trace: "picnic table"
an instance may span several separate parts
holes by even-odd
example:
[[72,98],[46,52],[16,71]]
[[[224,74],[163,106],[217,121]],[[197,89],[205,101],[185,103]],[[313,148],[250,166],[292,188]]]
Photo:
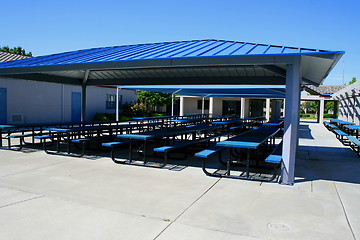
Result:
[[191,114],[186,114],[182,116],[177,116],[177,118],[182,119],[187,119],[202,118],[208,118],[209,116],[209,114],[203,113],[205,114],[198,113],[195,113]]
[[349,122],[343,120],[332,118],[331,120],[330,118],[330,123],[332,123],[339,127],[342,130],[344,130],[344,126],[347,125],[356,125],[355,123]]
[[[57,122],[51,123],[37,123],[29,124],[7,125],[0,125],[0,147],[2,147],[2,140],[7,137],[8,141],[8,145],[7,149],[11,148],[10,138],[18,137],[24,142],[24,135],[32,137],[32,144],[35,144],[35,139],[34,137],[38,135],[42,135],[45,130],[52,127],[57,128],[69,128],[87,126],[115,125],[121,124],[120,122],[114,121],[90,121],[88,122],[73,122],[61,123]],[[20,135],[14,136],[9,136],[15,133],[21,133]]]
[[[49,131],[49,136],[45,136],[46,138],[57,139],[57,145],[55,152],[47,150],[45,142],[44,143],[44,151],[50,154],[63,155],[65,154],[60,152],[60,142],[66,143],[67,147],[66,155],[71,155],[78,156],[78,155],[70,153],[70,147],[71,143],[74,139],[85,138],[90,141],[93,139],[96,140],[101,140],[101,137],[109,139],[114,138],[125,133],[131,133],[136,130],[139,131],[143,131],[153,129],[158,126],[163,127],[163,123],[155,122],[154,123],[140,124],[126,124],[98,126],[88,126],[68,128],[48,128],[45,130]],[[53,137],[50,136],[53,135]]]
[[[278,128],[273,128],[259,127],[252,130],[245,132],[227,140],[223,141],[217,143],[216,146],[220,147],[224,147],[228,149],[229,153],[227,164],[227,169],[226,173],[222,175],[224,177],[246,179],[253,180],[261,180],[263,179],[258,179],[254,177],[250,177],[250,150],[259,150],[260,147],[265,145],[268,141],[272,139],[274,145],[274,136],[281,130]],[[246,176],[240,176],[230,175],[231,160],[231,156],[230,151],[233,149],[244,149],[247,151],[246,158]],[[258,158],[259,153],[258,151],[257,156]]]
[[344,130],[350,135],[355,135],[356,137],[357,138],[358,138],[360,129],[360,125],[344,125]]
[[279,128],[283,125],[284,121],[280,119],[278,120],[274,120],[263,123],[262,126],[267,127],[277,127]]
[[267,119],[263,116],[258,116],[256,117],[245,117],[244,120],[248,122],[255,121],[253,122],[257,121],[262,122],[266,120]]
[[[213,124],[218,125],[222,127],[223,131],[227,131],[231,129],[241,129],[249,125],[250,123],[250,122],[245,124],[245,119],[241,118],[232,118],[234,119],[230,119],[222,121],[216,121],[212,122]],[[233,126],[237,126],[240,128],[235,127]]]
[[134,120],[138,123],[142,123],[149,122],[147,123],[154,122],[158,122],[160,121],[164,123],[167,120],[169,120],[175,117],[172,116],[156,116],[152,117],[135,117],[131,119]]
[[156,140],[162,142],[164,139],[167,144],[171,141],[174,143],[176,139],[183,141],[189,139],[195,140],[197,137],[201,137],[201,133],[207,136],[208,132],[212,131],[216,131],[219,127],[219,126],[208,124],[198,124],[200,125],[195,125],[184,127],[178,127],[170,128],[162,130],[156,130],[130,134],[119,135],[118,138],[127,139],[129,140],[129,160],[128,164],[132,162],[132,151],[133,153],[132,144],[133,141],[141,141],[143,144],[142,148],[143,160],[143,164],[145,165],[147,161],[147,155],[148,157],[147,149],[147,145],[150,140]]
[[190,124],[196,124],[205,122],[208,119],[206,118],[189,118],[191,119],[182,118],[184,119],[180,119],[170,120],[170,122],[175,124],[175,126],[179,126],[178,125],[182,126]]

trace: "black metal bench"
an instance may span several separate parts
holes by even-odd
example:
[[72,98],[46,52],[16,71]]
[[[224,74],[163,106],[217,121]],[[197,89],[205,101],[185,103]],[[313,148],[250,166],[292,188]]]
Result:
[[341,130],[337,129],[334,129],[333,131],[335,134],[337,139],[341,141],[344,145],[348,145],[350,143],[346,140],[348,140],[348,134],[347,134]]
[[[158,167],[163,167],[167,164],[169,156],[169,152],[171,152],[180,149],[186,149],[186,151],[188,147],[193,146],[199,143],[208,142],[214,139],[216,143],[216,138],[220,138],[224,136],[228,136],[232,133],[226,132],[224,132],[222,133],[211,136],[194,140],[181,142],[173,145],[168,146],[164,146],[156,148],[154,148],[154,152],[160,152],[164,153],[164,162]],[[186,158],[186,157],[188,153],[189,152],[185,151],[184,158]]]
[[274,166],[273,175],[266,181],[272,181],[276,178],[278,169],[280,168],[282,160],[282,152],[283,142],[281,141],[273,151],[265,160],[265,162],[269,163],[274,164]]
[[356,136],[348,136],[348,139],[350,143],[350,146],[358,155],[360,158],[360,142],[357,138]]
[[329,122],[325,121],[323,121],[324,126],[329,130],[331,131],[337,129],[338,129],[338,127],[334,125]]
[[[212,146],[211,148],[204,150],[201,151],[195,154],[196,157],[202,158],[202,169],[205,174],[209,176],[216,177],[227,177],[232,178],[234,177],[230,176],[230,172],[228,170],[224,175],[223,173],[219,173],[218,170],[211,172],[207,171],[206,166],[206,160],[212,155],[216,153],[219,153],[219,162],[223,164],[223,165],[227,165],[228,163],[223,161],[221,157],[223,157],[221,153],[224,148],[223,146]],[[274,180],[276,178],[278,170],[281,165],[282,159],[282,140],[269,155],[268,155],[264,161],[265,162],[273,165],[273,169],[272,174],[270,177],[264,177],[256,179],[256,180],[265,181],[269,182]]]
[[102,144],[99,143],[102,143],[104,141],[110,141],[116,138],[116,136],[114,135],[108,135],[110,136],[105,136],[91,137],[72,139],[71,142],[81,144],[81,153],[79,154],[72,154],[72,156],[81,157],[85,155],[86,145],[91,143],[93,142],[97,142],[97,146],[98,150]]
[[[25,137],[30,137],[33,135],[31,134],[21,133],[23,134],[9,135],[6,137],[8,141],[8,146],[4,148],[4,149],[20,151],[23,147],[25,143]],[[11,140],[12,139],[18,139],[20,140],[20,144],[18,148],[16,148],[12,147]]]
[[[102,146],[105,147],[110,148],[111,152],[110,153],[111,159],[112,159],[114,163],[121,164],[123,164],[127,162],[125,161],[121,161],[116,159],[115,155],[115,151],[120,147],[124,145],[128,144],[131,142],[128,140],[123,140],[125,141],[120,141],[112,142],[102,143]],[[133,159],[131,157],[132,152],[130,150],[129,152],[129,159]],[[135,141],[133,140],[132,140],[133,142]]]

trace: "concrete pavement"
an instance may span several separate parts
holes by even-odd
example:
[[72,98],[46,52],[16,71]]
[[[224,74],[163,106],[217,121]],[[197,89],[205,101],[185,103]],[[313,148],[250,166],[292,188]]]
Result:
[[181,168],[169,169],[156,169],[114,164],[109,157],[81,158],[48,155],[41,150],[26,149],[22,152],[0,150],[0,239],[163,239],[309,239],[360,239],[360,207],[358,203],[360,198],[360,160],[350,148],[342,145],[334,136],[320,124],[312,123],[301,123],[300,144],[296,165],[296,182],[294,186],[285,186],[274,183],[267,183],[207,177],[201,170],[198,159],[192,158],[193,164]]

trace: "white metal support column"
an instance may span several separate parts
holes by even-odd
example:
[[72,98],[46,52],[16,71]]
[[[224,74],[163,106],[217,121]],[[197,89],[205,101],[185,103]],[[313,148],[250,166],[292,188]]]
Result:
[[281,107],[280,100],[276,99],[273,99],[272,104],[271,110],[272,114],[271,115],[270,120],[278,120],[281,116]]
[[119,92],[121,89],[120,90],[118,86],[116,89],[116,121],[119,121]]
[[214,99],[215,98],[211,97],[209,99],[209,116],[212,117],[213,115],[214,103]]
[[172,102],[171,111],[171,116],[174,116],[174,98],[176,93],[182,90],[183,89],[180,89],[176,90],[176,91],[172,93],[171,98]]
[[82,84],[82,99],[81,116],[81,122],[84,122],[86,117],[86,103],[87,95],[86,97],[87,87],[87,83],[90,72],[90,70],[86,70],[84,76]]
[[210,96],[212,94],[208,94],[210,95],[207,95],[203,97],[202,98],[202,112],[200,113],[204,114],[205,112],[205,98]]
[[326,100],[322,99],[320,101],[319,117],[319,123],[320,123],[322,124],[324,120],[324,115],[325,101]]
[[294,58],[293,64],[287,65],[286,78],[286,109],[284,125],[283,148],[283,163],[281,169],[281,184],[293,185],[294,183],[295,160],[298,142],[299,111],[300,103],[300,91],[301,69],[301,56]]
[[182,95],[180,98],[180,111],[179,115],[182,116],[184,116],[184,98]]
[[270,119],[270,103],[271,99],[269,98],[267,98],[266,101],[266,120],[269,121]]
[[241,102],[240,117],[241,118],[245,118],[246,106],[246,100],[245,98],[241,98],[240,102]]
[[283,117],[282,115],[283,119],[285,117],[286,107],[286,99],[284,99],[283,102],[284,102],[283,105]]

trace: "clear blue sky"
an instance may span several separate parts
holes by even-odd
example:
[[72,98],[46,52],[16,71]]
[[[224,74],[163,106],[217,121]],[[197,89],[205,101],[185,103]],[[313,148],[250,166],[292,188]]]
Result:
[[285,0],[255,0],[251,1],[239,0],[182,0],[176,1],[166,0],[106,0],[98,1],[64,0],[60,1],[30,0],[14,1],[6,0],[2,2],[1,20],[2,26],[0,41],[0,46],[21,46],[36,56],[81,49],[108,46],[115,46],[129,44],[198,39],[208,39],[231,40],[331,50],[341,50],[347,52],[325,81],[325,84],[343,84],[343,71],[346,84],[355,76],[360,81],[360,0],[303,0],[299,1]]

